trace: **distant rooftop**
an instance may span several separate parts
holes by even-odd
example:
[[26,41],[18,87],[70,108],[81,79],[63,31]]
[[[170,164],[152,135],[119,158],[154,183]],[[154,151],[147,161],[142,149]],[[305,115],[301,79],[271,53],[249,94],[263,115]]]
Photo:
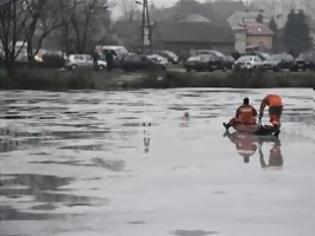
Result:
[[[242,28],[241,24],[248,22],[252,22],[254,23],[256,19],[260,12],[258,11],[237,11],[233,13],[228,19],[229,24],[233,30],[243,29]],[[273,17],[265,13],[262,13],[264,17],[263,21],[265,22],[263,23],[269,23],[271,20],[272,18]]]
[[182,20],[182,21],[189,22],[203,22],[210,23],[211,21],[207,18],[200,14],[191,14],[189,15]]

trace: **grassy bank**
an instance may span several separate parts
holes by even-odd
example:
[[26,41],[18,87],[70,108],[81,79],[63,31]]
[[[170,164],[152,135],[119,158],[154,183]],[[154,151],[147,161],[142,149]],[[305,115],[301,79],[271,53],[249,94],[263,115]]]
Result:
[[142,88],[165,88],[188,87],[222,87],[245,88],[261,88],[284,87],[306,87],[315,88],[315,73],[309,72],[278,72],[280,73],[258,71],[252,72],[248,71],[235,73],[231,72],[195,73],[189,73],[176,71],[136,73],[124,73],[120,71],[110,72],[112,73],[91,71],[65,71],[33,69],[22,69],[17,71],[15,78],[8,78],[3,71],[0,70],[0,89],[21,89],[44,90],[58,90],[81,89],[114,90],[139,89]]

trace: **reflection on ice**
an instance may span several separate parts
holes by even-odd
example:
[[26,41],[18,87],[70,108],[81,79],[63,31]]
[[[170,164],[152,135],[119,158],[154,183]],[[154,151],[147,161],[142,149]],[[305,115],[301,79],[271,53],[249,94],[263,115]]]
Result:
[[[19,174],[17,175],[0,175],[0,196],[6,202],[10,202],[10,199],[16,199],[18,205],[28,203],[32,205],[30,212],[22,211],[7,206],[5,207],[1,207],[0,219],[5,220],[27,220],[31,219],[42,220],[49,218],[56,217],[56,214],[47,213],[43,213],[40,211],[51,211],[57,208],[61,204],[68,207],[79,206],[93,206],[97,204],[103,204],[108,201],[104,199],[97,199],[97,198],[81,196],[70,194],[71,191],[60,187],[66,186],[71,183],[74,179],[70,178],[63,178],[55,176],[28,174]],[[33,198],[28,198],[29,195]]]
[[[238,154],[243,157],[244,163],[250,163],[250,157],[254,155],[258,149],[260,163],[262,168],[273,168],[271,169],[281,168],[283,165],[283,157],[281,151],[281,143],[279,138],[271,135],[267,136],[260,136],[249,134],[239,132],[235,132],[231,133],[227,131],[223,136],[226,137],[233,143]],[[272,147],[270,149],[269,156],[269,160],[270,161],[266,162],[263,154],[262,147],[264,143],[271,143]]]

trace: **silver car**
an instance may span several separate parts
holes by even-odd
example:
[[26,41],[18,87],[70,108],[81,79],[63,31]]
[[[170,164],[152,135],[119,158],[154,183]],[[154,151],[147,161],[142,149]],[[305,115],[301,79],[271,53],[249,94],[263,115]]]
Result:
[[[69,55],[66,61],[65,67],[71,70],[75,70],[79,68],[94,68],[94,64],[92,56],[87,54],[72,54],[70,55]],[[107,66],[107,65],[106,61],[100,60],[98,60],[97,63],[97,69],[101,70],[105,70]]]
[[255,56],[249,55],[247,56],[243,56],[239,58],[239,59],[235,61],[234,66],[234,70],[250,70],[260,68],[262,67],[262,63],[263,63],[262,59],[258,56]]

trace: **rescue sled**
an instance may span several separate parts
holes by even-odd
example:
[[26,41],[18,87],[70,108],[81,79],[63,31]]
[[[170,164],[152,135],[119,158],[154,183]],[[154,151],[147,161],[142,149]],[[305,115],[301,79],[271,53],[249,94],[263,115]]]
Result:
[[236,131],[245,133],[249,134],[258,135],[271,135],[278,136],[279,132],[279,130],[275,130],[271,125],[256,125],[258,124],[252,125],[246,125],[238,124],[234,126],[232,126]]

